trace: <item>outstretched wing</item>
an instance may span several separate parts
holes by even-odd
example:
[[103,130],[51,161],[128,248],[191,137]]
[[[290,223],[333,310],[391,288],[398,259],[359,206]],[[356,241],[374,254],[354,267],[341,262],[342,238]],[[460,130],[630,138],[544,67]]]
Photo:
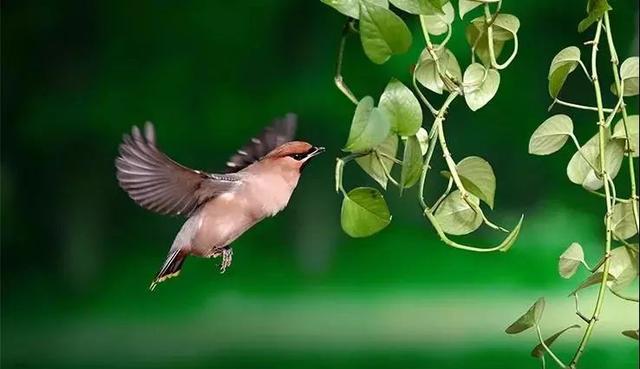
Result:
[[116,159],[117,177],[119,184],[137,204],[147,209],[161,214],[180,215],[188,216],[203,203],[212,198],[231,189],[238,184],[239,176],[231,174],[211,174],[190,169],[179,164],[171,159],[159,150],[156,146],[155,130],[150,122],[145,124],[144,137],[136,126],[132,127],[132,136],[125,134],[122,143],[119,148],[119,155]]
[[289,113],[285,117],[276,119],[271,125],[264,129],[260,135],[251,139],[252,140],[234,154],[226,164],[227,166],[225,172],[230,173],[237,172],[257,161],[277,147],[294,139],[297,123],[297,115]]

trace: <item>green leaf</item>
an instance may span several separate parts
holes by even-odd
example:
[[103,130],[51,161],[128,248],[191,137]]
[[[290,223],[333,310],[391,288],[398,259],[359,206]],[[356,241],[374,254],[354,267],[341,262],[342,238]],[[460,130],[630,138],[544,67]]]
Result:
[[508,334],[516,334],[524,331],[538,324],[540,320],[544,310],[545,306],[545,301],[543,297],[541,297],[532,305],[526,313],[519,318],[504,331]]
[[[456,170],[465,189],[478,198],[483,201],[493,210],[496,185],[496,179],[491,165],[485,160],[476,156],[472,156],[462,159],[456,166]],[[450,178],[451,174],[447,171],[441,172],[445,177]]]
[[419,180],[421,175],[423,162],[422,161],[422,154],[418,138],[414,135],[407,138],[405,142],[400,185],[401,183],[401,192],[403,188],[410,188]]
[[422,14],[428,14],[441,13],[443,12],[442,5],[439,1],[429,0],[390,0],[391,3],[398,8],[408,13],[417,15]]
[[[627,127],[630,141],[629,142],[633,157],[639,157],[639,130],[640,132],[639,115],[632,115],[627,117]],[[626,134],[623,120],[621,118],[616,124],[613,131],[612,138],[620,140],[626,140]]]
[[[597,190],[602,187],[603,183],[591,166],[585,160],[579,152],[575,152],[567,167],[567,175],[572,182],[580,185],[589,190]],[[620,169],[624,155],[624,142],[620,140],[611,139],[608,130],[606,135],[605,158],[605,169],[612,179],[616,177]],[[581,149],[583,154],[596,168],[600,169],[599,139],[599,135],[595,134]]]
[[587,29],[593,24],[599,21],[604,15],[606,11],[612,10],[607,1],[608,0],[588,0],[587,9],[588,14],[586,18],[581,21],[578,26],[578,32],[582,33]]
[[471,11],[482,4],[481,2],[470,0],[459,0],[458,6],[459,10],[459,15],[460,19],[463,19],[464,15]]
[[[476,230],[483,222],[482,216],[473,209],[469,205],[462,197],[459,191],[455,190],[447,196],[436,210],[434,214],[435,217],[445,233],[453,235],[462,235],[470,233]],[[469,195],[469,200],[475,204],[479,204],[479,199],[473,195]]]
[[516,16],[509,14],[501,13],[497,15],[497,16],[493,24],[493,36],[494,40],[499,41],[507,41],[515,38],[520,26],[520,21]]
[[391,222],[391,216],[386,203],[381,193],[373,188],[362,187],[351,190],[344,198],[341,211],[341,224],[342,228],[349,236],[357,238],[370,236],[384,229]]
[[[321,0],[321,2],[332,7],[341,13],[352,18],[357,19],[359,18],[359,0]],[[385,8],[388,8],[388,0],[368,0],[372,3]]]
[[562,148],[568,139],[573,133],[573,124],[570,116],[559,114],[551,117],[546,120],[535,130],[530,139],[529,144],[529,153],[535,155],[548,155],[557,151]]
[[391,125],[391,130],[401,136],[410,136],[416,134],[422,123],[422,110],[419,102],[409,88],[396,79],[391,79],[380,98],[379,107],[386,115]]
[[[621,246],[611,250],[609,274],[615,278],[615,279],[607,284],[613,291],[621,291],[633,283],[638,276],[638,253],[631,248],[625,246]],[[599,271],[603,271],[603,267],[600,267]]]
[[518,223],[514,229],[510,232],[500,245],[499,251],[502,252],[506,252],[514,245],[517,238],[521,229],[522,224],[524,217],[524,215],[522,215]]
[[425,25],[425,27],[428,33],[437,36],[446,33],[450,25],[453,21],[455,17],[455,12],[453,7],[450,3],[446,3],[442,8],[442,13],[432,11],[430,12],[424,13],[420,16],[421,20]]
[[570,46],[560,51],[553,59],[551,63],[548,75],[548,79],[549,83],[548,88],[550,96],[555,99],[557,97],[569,74],[575,70],[580,61],[580,49],[574,46]]
[[605,149],[605,167],[607,172],[612,179],[615,179],[621,167],[623,159],[624,159],[625,145],[624,141],[611,139],[608,142]]
[[[421,53],[418,66],[415,71],[417,80],[426,88],[441,95],[444,90],[448,90],[438,72],[436,63],[426,48]],[[461,81],[462,77],[461,69],[455,56],[449,49],[441,49],[436,51],[436,55],[438,58],[438,64],[442,73],[447,73],[451,75],[454,80]]]
[[[382,188],[386,189],[388,178],[386,173],[391,171],[394,164],[393,160],[385,157],[379,153],[383,153],[391,157],[395,157],[396,155],[398,143],[398,137],[394,134],[390,134],[380,145],[376,146],[370,154],[355,159],[358,165],[372,178],[379,183]],[[384,165],[384,168],[381,163],[381,161]],[[386,167],[387,172],[384,171]]]
[[355,111],[348,139],[346,144],[344,150],[350,152],[366,152],[384,141],[388,135],[390,130],[390,124],[385,114],[378,109],[374,107],[374,100],[369,96],[365,96],[358,104]]
[[360,5],[360,17],[359,28],[362,45],[365,53],[370,60],[377,64],[382,64],[388,60],[392,55],[403,53],[407,51],[411,45],[412,41],[412,37],[410,32],[403,20],[391,11],[385,8],[374,4],[366,0],[361,0]]
[[416,136],[420,144],[420,147],[422,155],[424,155],[427,153],[429,142],[429,135],[425,128],[419,127],[421,128],[417,131]]
[[561,277],[566,279],[570,278],[574,275],[578,268],[584,261],[584,253],[582,248],[579,243],[573,242],[567,249],[559,258],[559,263],[558,267],[559,273]]
[[[489,48],[488,34],[484,16],[474,18],[466,30],[466,39],[471,47],[477,42],[475,52],[485,66],[490,66],[491,62]],[[515,38],[520,26],[518,18],[512,15],[500,13],[496,18],[492,26],[493,30],[493,42],[495,58],[497,59],[501,53],[505,42]]]
[[623,335],[636,340],[639,340],[639,331],[637,330],[627,330],[622,332]]
[[623,96],[635,96],[639,94],[639,59],[636,55],[636,57],[631,57],[625,60],[622,64],[620,68],[620,78],[624,81]]
[[[604,273],[601,271],[590,275],[587,279],[580,284],[576,289],[571,292],[569,296],[575,295],[577,292],[585,288],[589,287],[593,285],[599,284],[602,282]],[[608,274],[607,281],[613,281],[616,279],[610,274]]]
[[626,203],[619,203],[614,206],[611,221],[611,226],[616,237],[625,240],[630,238],[637,234],[636,224],[633,212],[633,204],[630,202]]
[[[567,331],[576,328],[580,328],[580,326],[576,324],[568,327],[560,331],[555,333],[544,340],[545,346],[549,347],[556,341],[558,337]],[[546,351],[541,342],[540,344],[536,345],[532,351],[531,356],[538,358],[543,357]]]
[[466,103],[472,111],[476,111],[488,103],[495,95],[498,89],[500,82],[500,76],[498,70],[492,69],[486,70],[485,67],[477,63],[469,65],[464,74],[463,80],[464,84],[464,95]]
[[[623,83],[623,96],[634,96],[639,94],[639,70],[638,72],[639,64],[639,57],[630,57],[623,62],[620,68],[620,78]],[[617,88],[615,83],[612,83],[611,88],[611,92],[615,95],[617,95]]]

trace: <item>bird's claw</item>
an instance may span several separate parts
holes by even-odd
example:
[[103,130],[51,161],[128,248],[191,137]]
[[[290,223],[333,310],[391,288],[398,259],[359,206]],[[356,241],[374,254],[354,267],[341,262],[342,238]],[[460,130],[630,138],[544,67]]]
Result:
[[222,252],[222,261],[220,269],[221,273],[221,274],[225,273],[226,269],[231,265],[232,261],[233,252],[232,248],[224,248]]

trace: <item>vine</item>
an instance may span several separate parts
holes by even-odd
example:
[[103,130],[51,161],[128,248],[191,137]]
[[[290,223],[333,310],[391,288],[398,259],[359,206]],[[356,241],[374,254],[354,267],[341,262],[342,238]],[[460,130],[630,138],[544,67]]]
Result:
[[[583,187],[587,192],[604,199],[604,240],[598,262],[591,268],[585,260],[584,250],[579,243],[573,242],[559,258],[559,273],[562,278],[571,278],[582,265],[590,274],[570,295],[574,299],[576,316],[586,324],[580,341],[572,357],[566,362],[553,352],[550,346],[564,331],[581,327],[573,324],[543,340],[540,323],[545,303],[541,297],[530,309],[505,331],[510,334],[516,334],[535,326],[539,343],[532,352],[532,356],[540,358],[544,369],[546,354],[561,368],[576,368],[588,345],[603,308],[607,290],[617,297],[634,303],[638,303],[638,296],[629,296],[626,291],[638,276],[638,244],[631,241],[638,233],[638,201],[634,159],[638,157],[638,140],[639,122],[638,115],[628,115],[624,97],[638,96],[638,56],[630,57],[620,64],[614,41],[610,17],[611,8],[606,0],[588,0],[587,16],[578,26],[579,33],[593,28],[593,38],[584,43],[590,50],[590,67],[586,66],[581,60],[580,48],[573,46],[563,49],[552,60],[548,75],[550,96],[554,99],[550,109],[556,104],[597,113],[597,133],[582,146],[573,132],[573,124],[570,117],[562,114],[554,115],[542,123],[532,135],[529,144],[529,153],[536,155],[549,155],[561,149],[570,138],[577,149],[566,168],[570,181]],[[579,67],[593,87],[596,106],[590,106],[568,102],[559,99],[560,92],[568,76]],[[612,108],[605,107],[600,76],[597,62],[601,45],[605,44],[609,54],[613,81],[610,90],[616,99]],[[578,296],[580,291],[594,285],[598,286],[597,298],[589,315],[581,313]],[[615,180],[625,158],[628,164],[629,196],[621,199]],[[626,336],[638,340],[638,329],[621,332]]]
[[[387,0],[321,0],[348,17],[339,43],[335,80],[336,87],[356,106],[348,138],[343,150],[349,155],[337,159],[335,173],[336,191],[342,195],[341,224],[344,231],[352,237],[368,237],[390,225],[391,214],[383,195],[376,187],[360,187],[347,191],[343,185],[343,172],[346,165],[354,161],[385,191],[390,184],[398,188],[400,193],[414,186],[418,187],[418,201],[425,217],[446,245],[459,249],[477,252],[507,251],[514,243],[520,231],[523,217],[510,232],[489,220],[481,204],[493,209],[496,184],[494,172],[490,164],[480,157],[470,156],[456,162],[447,144],[445,119],[448,110],[462,97],[472,112],[482,108],[495,96],[500,84],[500,72],[511,64],[518,51],[519,18],[501,12],[502,0],[458,0],[458,13],[461,20],[468,12],[483,11],[466,26],[465,34],[470,48],[471,60],[463,74],[455,54],[446,47],[452,34],[455,9],[449,0],[388,0],[396,9],[417,17],[420,25],[425,46],[411,74],[413,91],[398,79],[392,78],[380,96],[377,106],[370,95],[358,99],[343,79],[342,70],[346,42],[351,35],[358,35],[365,54],[373,63],[382,64],[395,55],[405,53],[412,44],[412,34],[402,18],[389,8]],[[436,148],[441,151],[448,170],[441,173],[449,183],[436,201],[431,205],[424,199],[424,191]],[[483,224],[494,230],[507,233],[500,243],[492,247],[478,247],[455,242],[450,236],[464,235],[475,231]],[[446,96],[442,105],[436,109],[427,96],[427,92]],[[507,44],[512,44],[511,54],[501,63],[499,59]],[[404,147],[401,159],[396,156],[400,141]],[[426,120],[421,105],[427,108]],[[428,130],[422,126],[431,120]],[[398,166],[399,177],[392,171]],[[433,42],[435,37],[441,38],[439,43]]]

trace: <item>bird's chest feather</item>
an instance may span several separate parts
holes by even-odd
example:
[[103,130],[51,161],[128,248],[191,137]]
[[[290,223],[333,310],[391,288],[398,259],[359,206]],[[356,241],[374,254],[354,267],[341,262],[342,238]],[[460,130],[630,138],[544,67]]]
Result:
[[275,176],[262,176],[261,180],[247,180],[237,190],[220,195],[205,205],[198,217],[197,231],[193,241],[194,252],[198,254],[207,255],[214,249],[224,246],[231,242],[262,219],[276,214],[284,208],[288,202],[294,187],[284,180]]
[[249,178],[245,184],[244,191],[244,200],[249,211],[252,215],[260,219],[265,217],[272,216],[276,214],[286,207],[288,203],[296,183],[292,183],[281,176],[277,175],[264,175],[259,178]]

